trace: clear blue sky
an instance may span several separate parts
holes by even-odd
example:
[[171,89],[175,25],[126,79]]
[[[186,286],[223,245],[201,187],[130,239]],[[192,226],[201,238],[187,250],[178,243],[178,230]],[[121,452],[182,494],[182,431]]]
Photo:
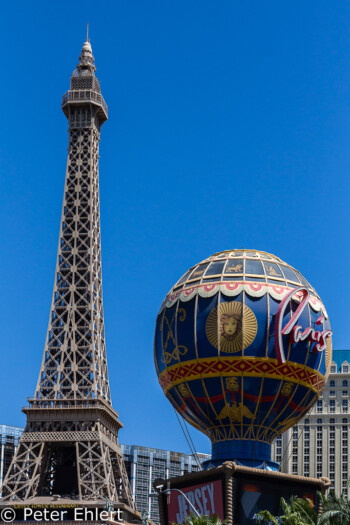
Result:
[[[67,151],[67,121],[59,107],[85,38],[85,24],[89,21],[91,41],[104,97],[108,103],[110,120],[102,128],[100,171],[104,301],[107,349],[113,403],[125,427],[120,433],[120,442],[189,451],[172,409],[158,385],[153,363],[153,337],[156,314],[168,289],[191,266],[214,252],[243,246],[272,252],[300,270],[318,291],[330,314],[336,349],[350,348],[349,298],[350,82],[350,3],[322,1],[225,1],[189,0],[30,2],[4,3],[0,20],[1,91],[0,171],[1,175],[1,312],[0,423],[23,425],[25,420],[19,409],[35,390],[46,334],[54,276]],[[209,439],[192,430],[197,450],[209,452]]]

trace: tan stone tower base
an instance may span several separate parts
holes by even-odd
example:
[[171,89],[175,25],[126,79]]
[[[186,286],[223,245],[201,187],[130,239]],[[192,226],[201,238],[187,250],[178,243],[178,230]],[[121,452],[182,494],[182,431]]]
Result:
[[194,511],[191,504],[195,507],[199,514],[216,515],[221,519],[227,519],[227,525],[244,525],[253,523],[255,514],[261,510],[266,509],[278,516],[281,496],[287,500],[293,495],[310,499],[318,510],[319,504],[318,491],[324,492],[330,485],[328,478],[316,479],[257,469],[237,465],[233,462],[225,462],[222,466],[204,471],[189,474],[168,480],[158,479],[154,481],[154,488],[159,494],[158,498],[160,513],[161,525],[170,525],[174,523],[182,523],[187,515]]

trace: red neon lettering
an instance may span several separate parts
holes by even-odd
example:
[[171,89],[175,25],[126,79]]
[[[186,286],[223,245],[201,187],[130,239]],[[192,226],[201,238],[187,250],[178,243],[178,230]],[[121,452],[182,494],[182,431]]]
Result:
[[[281,364],[286,361],[283,344],[283,335],[287,335],[290,334],[290,341],[292,344],[307,340],[316,343],[313,348],[313,352],[320,352],[324,350],[327,344],[326,339],[331,336],[333,332],[331,330],[317,331],[311,327],[307,327],[303,332],[302,326],[296,324],[307,305],[309,300],[309,291],[303,287],[299,287],[290,291],[282,301],[277,311],[275,322],[275,347],[278,363]],[[286,325],[286,326],[282,328],[283,319],[290,300],[292,300],[295,295],[301,296],[301,302]],[[322,314],[315,323],[319,325],[324,322],[324,318]]]

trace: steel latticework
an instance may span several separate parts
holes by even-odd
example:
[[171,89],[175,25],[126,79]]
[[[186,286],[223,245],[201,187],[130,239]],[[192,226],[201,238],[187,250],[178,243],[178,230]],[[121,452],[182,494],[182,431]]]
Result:
[[78,65],[71,78],[70,89],[63,97],[62,108],[69,122],[69,148],[55,279],[50,318],[41,369],[34,397],[29,399],[29,406],[22,409],[27,417],[26,427],[2,487],[3,501],[20,501],[55,495],[90,502],[108,499],[115,503],[122,503],[133,512],[135,508],[118,440],[118,432],[122,425],[111,403],[106,356],[102,293],[98,158],[101,125],[107,120],[107,106],[101,94],[90,43],[86,41],[83,46]]

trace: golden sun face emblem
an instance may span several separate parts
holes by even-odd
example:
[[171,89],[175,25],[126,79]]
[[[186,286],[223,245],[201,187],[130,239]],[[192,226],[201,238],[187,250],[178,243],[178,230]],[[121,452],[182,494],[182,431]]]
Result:
[[241,351],[248,346],[254,341],[257,331],[257,321],[255,316],[251,309],[239,302],[231,301],[233,302],[224,302],[213,308],[208,317],[206,324],[206,334],[211,344],[216,348],[222,352],[229,353],[236,353]]

